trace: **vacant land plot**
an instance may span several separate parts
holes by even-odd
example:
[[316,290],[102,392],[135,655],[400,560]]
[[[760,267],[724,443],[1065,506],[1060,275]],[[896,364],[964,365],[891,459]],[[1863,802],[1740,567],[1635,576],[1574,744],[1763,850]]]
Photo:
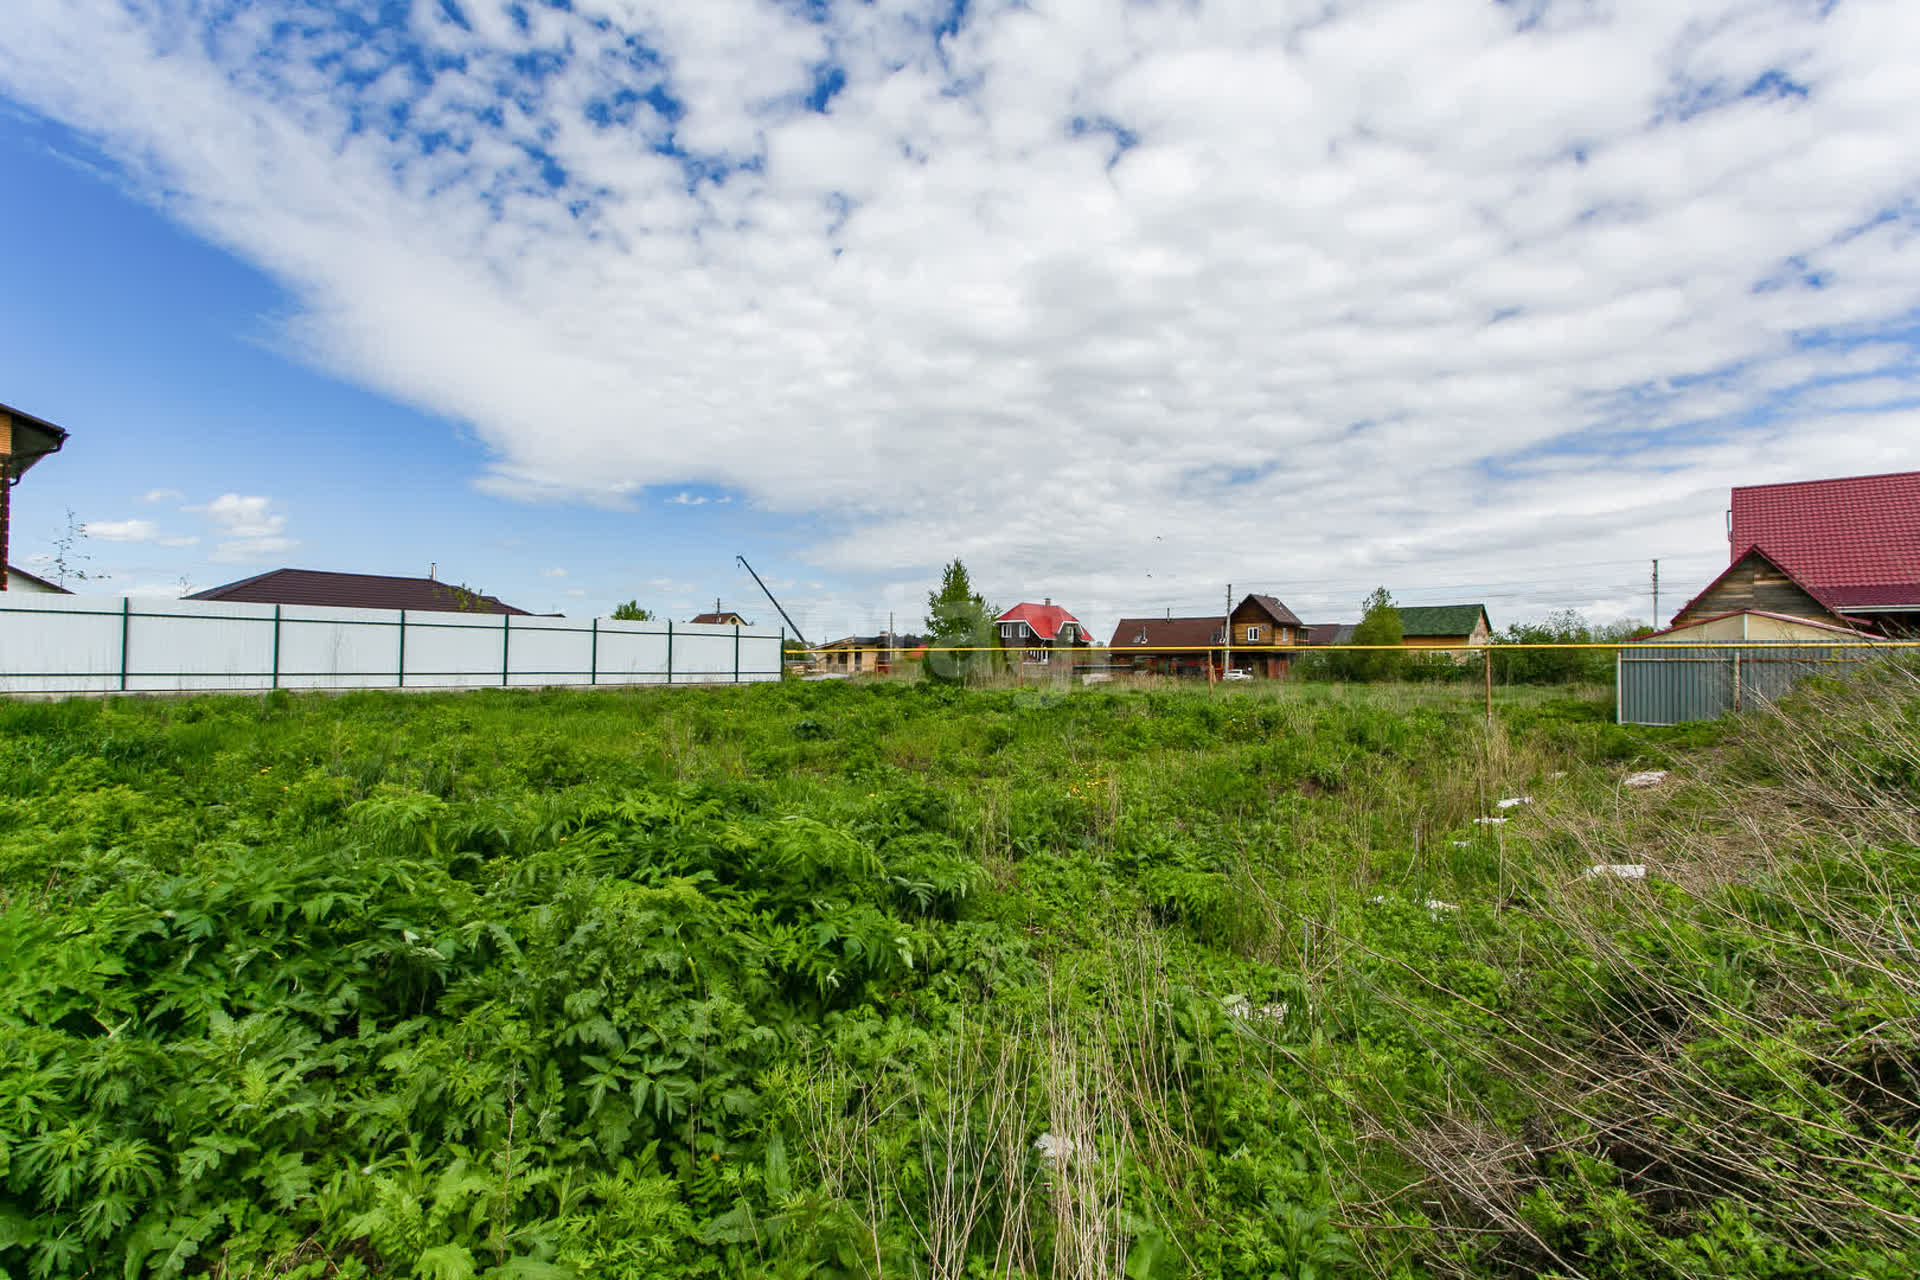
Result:
[[1600,699],[1530,696],[1489,725],[1474,704],[1419,695],[960,691],[929,685],[784,685],[700,693],[390,695],[0,706],[0,1267],[22,1275],[836,1276],[1911,1275],[1920,1269],[1919,1030],[1920,684],[1897,665],[1744,723],[1660,731],[1613,726]]

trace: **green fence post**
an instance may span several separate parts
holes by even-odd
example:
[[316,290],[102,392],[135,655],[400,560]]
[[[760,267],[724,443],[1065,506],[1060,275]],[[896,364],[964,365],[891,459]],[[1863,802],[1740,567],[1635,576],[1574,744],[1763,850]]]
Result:
[[128,687],[128,655],[130,628],[130,598],[123,597],[120,655],[119,684],[120,691],[126,691]]
[[666,683],[671,685],[673,681],[673,624],[670,618],[667,623],[666,668]]
[[733,645],[733,683],[740,684],[740,628],[737,624],[734,628]]
[[270,687],[278,689],[279,685],[281,638],[281,604],[276,604],[274,608],[272,643],[272,669]]
[[785,677],[785,634],[784,625],[780,629],[779,646],[776,664],[776,672],[779,679],[783,681]]
[[592,621],[592,630],[590,646],[590,685],[597,685],[597,659],[598,621],[597,616]]
[[397,687],[405,688],[406,648],[406,611],[402,608],[399,613],[397,680]]
[[503,613],[502,680],[502,686],[507,687],[509,683],[510,641],[510,624],[512,615]]

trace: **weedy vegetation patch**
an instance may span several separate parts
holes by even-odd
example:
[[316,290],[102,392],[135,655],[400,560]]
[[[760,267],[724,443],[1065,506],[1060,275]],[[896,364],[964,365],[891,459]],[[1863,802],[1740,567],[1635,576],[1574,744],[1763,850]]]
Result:
[[1507,698],[1490,725],[1475,706],[1387,690],[977,692],[928,684],[791,684],[725,690],[314,696],[0,704],[0,1268],[20,1276],[833,1277],[1914,1276],[1920,1262],[1920,668],[1895,661],[1722,725],[1617,727],[1605,701],[1572,693]]

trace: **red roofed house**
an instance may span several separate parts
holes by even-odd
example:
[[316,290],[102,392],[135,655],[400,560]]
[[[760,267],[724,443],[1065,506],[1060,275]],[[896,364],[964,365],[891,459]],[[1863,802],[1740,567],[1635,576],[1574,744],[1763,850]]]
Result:
[[[1054,605],[1049,597],[1041,604],[1019,603],[996,618],[1000,648],[1019,652],[1016,658],[1011,652],[1009,657],[1016,669],[1033,669],[1049,667],[1054,651],[1088,647],[1091,642],[1083,624],[1064,608]],[[1069,655],[1066,670],[1059,674],[1070,674],[1071,660]]]
[[[1726,610],[1727,601],[1705,599],[1724,584],[1763,570],[1757,564],[1741,569],[1756,549],[1788,583],[1755,581],[1759,597],[1749,606],[1856,627],[1863,624],[1886,635],[1920,633],[1920,471],[1734,488],[1728,522],[1732,564],[1726,575],[1684,611],[1700,615]],[[1819,613],[1805,613],[1761,601],[1786,584],[1816,603]]]

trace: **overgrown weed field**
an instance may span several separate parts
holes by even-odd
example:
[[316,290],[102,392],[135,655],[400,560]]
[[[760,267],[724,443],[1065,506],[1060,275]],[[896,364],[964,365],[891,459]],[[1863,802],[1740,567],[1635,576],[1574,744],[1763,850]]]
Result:
[[[0,705],[0,1266],[19,1275],[775,1277],[1910,1276],[1920,1272],[1920,954],[1920,675],[1897,663],[1738,721],[1665,730],[1613,726],[1603,697],[1504,694],[1494,723],[1460,689],[964,691],[930,684],[796,684],[726,690],[314,696]],[[1598,864],[1647,866],[1646,879],[1584,874]]]

